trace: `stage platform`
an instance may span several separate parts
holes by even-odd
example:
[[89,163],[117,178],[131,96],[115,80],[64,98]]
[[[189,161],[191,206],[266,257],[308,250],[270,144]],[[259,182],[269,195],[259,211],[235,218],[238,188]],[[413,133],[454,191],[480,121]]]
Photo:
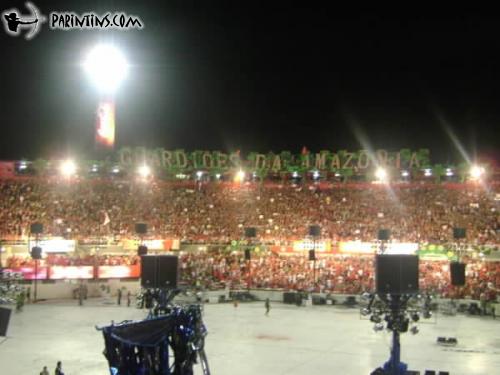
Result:
[[[389,355],[390,334],[383,332],[375,333],[369,320],[360,320],[359,310],[338,306],[300,306],[271,303],[271,313],[266,318],[263,301],[241,304],[236,308],[231,304],[209,304],[205,306],[205,319],[209,332],[206,343],[207,354],[213,375],[300,375],[321,374],[366,375],[386,361]],[[131,319],[142,319],[147,311],[125,306],[108,305],[104,299],[93,299],[80,306],[73,300],[51,301],[25,306],[22,313],[13,312],[7,339],[0,338],[0,355],[1,373],[21,375],[39,374],[45,364],[53,374],[56,362],[61,359],[66,375],[104,375],[109,373],[102,352],[104,345],[101,333],[94,329],[95,325]],[[423,374],[425,369],[447,371],[454,375],[480,375],[497,373],[500,366],[500,321],[489,317],[468,316],[459,314],[455,316],[439,316],[434,324],[420,324],[420,333],[415,336],[408,334],[402,335],[402,360]],[[456,337],[459,345],[452,347],[439,346],[436,342],[437,336]]]

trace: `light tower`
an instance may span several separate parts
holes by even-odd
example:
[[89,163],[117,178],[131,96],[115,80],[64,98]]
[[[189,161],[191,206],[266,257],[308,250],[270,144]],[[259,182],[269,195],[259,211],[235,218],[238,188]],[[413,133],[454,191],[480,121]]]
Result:
[[113,148],[115,140],[115,94],[122,81],[127,77],[129,66],[123,54],[113,44],[99,44],[92,49],[88,54],[83,64],[84,69],[90,80],[96,87],[100,95],[100,99],[96,115],[96,127],[95,136],[96,146],[103,146],[106,148]]

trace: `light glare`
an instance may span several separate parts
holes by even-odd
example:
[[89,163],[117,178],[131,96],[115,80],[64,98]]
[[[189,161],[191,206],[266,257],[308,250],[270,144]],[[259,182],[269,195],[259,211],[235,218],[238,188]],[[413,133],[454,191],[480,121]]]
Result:
[[122,81],[125,79],[128,73],[128,64],[122,53],[115,47],[111,45],[102,44],[95,47],[89,53],[84,63],[84,69],[93,83],[100,91],[107,92],[114,92]]
[[77,168],[75,162],[72,160],[67,160],[63,161],[60,167],[61,174],[66,177],[69,177],[75,174]]
[[146,178],[150,176],[151,172],[151,171],[150,167],[146,165],[143,165],[138,168],[138,173],[142,178]]
[[473,179],[477,179],[481,178],[484,173],[484,168],[476,165],[474,165],[471,167],[470,174]]
[[375,177],[380,181],[386,180],[387,176],[387,174],[386,170],[382,168],[378,168],[375,173]]

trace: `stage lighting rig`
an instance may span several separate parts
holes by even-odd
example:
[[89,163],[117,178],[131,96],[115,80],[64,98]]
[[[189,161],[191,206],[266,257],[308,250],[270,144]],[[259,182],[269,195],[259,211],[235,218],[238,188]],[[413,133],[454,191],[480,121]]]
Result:
[[[363,293],[361,299],[367,303],[361,310],[361,316],[370,316],[369,320],[374,324],[373,328],[376,333],[385,329],[392,331],[392,346],[389,360],[380,368],[373,372],[388,375],[404,375],[407,371],[407,365],[400,361],[400,334],[408,332],[416,335],[419,331],[416,325],[422,318],[430,318],[431,299],[430,295],[423,296],[418,293],[418,257],[413,255],[386,255],[380,250],[380,254],[376,255],[376,291],[372,293]],[[380,230],[379,239],[388,237],[386,234],[387,230]]]
[[479,180],[484,175],[485,171],[484,167],[482,167],[478,165],[472,165],[470,169],[470,175],[471,179],[475,180]]
[[60,166],[60,170],[61,174],[65,177],[69,177],[73,176],[76,172],[77,168],[76,163],[72,160],[68,159],[68,160],[63,161]]

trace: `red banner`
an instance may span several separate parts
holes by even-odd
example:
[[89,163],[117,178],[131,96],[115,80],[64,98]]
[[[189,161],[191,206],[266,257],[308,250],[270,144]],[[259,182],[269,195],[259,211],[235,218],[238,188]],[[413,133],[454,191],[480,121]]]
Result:
[[[4,269],[4,271],[20,273],[22,274],[24,279],[27,280],[34,280],[35,278],[35,267],[20,267],[16,268]],[[37,275],[36,279],[39,280],[43,280],[47,279],[48,267],[38,267],[37,271]]]
[[94,266],[54,266],[49,268],[49,279],[53,280],[60,279],[94,279]]
[[111,148],[114,146],[115,134],[115,107],[113,101],[104,101],[99,104],[97,111],[96,131],[95,140],[97,144],[107,147]]
[[15,163],[13,162],[7,162],[4,161],[0,162],[0,178],[11,178],[15,177]]
[[134,265],[132,266],[99,266],[98,268],[97,277],[101,279],[110,278],[140,278],[140,265]]

